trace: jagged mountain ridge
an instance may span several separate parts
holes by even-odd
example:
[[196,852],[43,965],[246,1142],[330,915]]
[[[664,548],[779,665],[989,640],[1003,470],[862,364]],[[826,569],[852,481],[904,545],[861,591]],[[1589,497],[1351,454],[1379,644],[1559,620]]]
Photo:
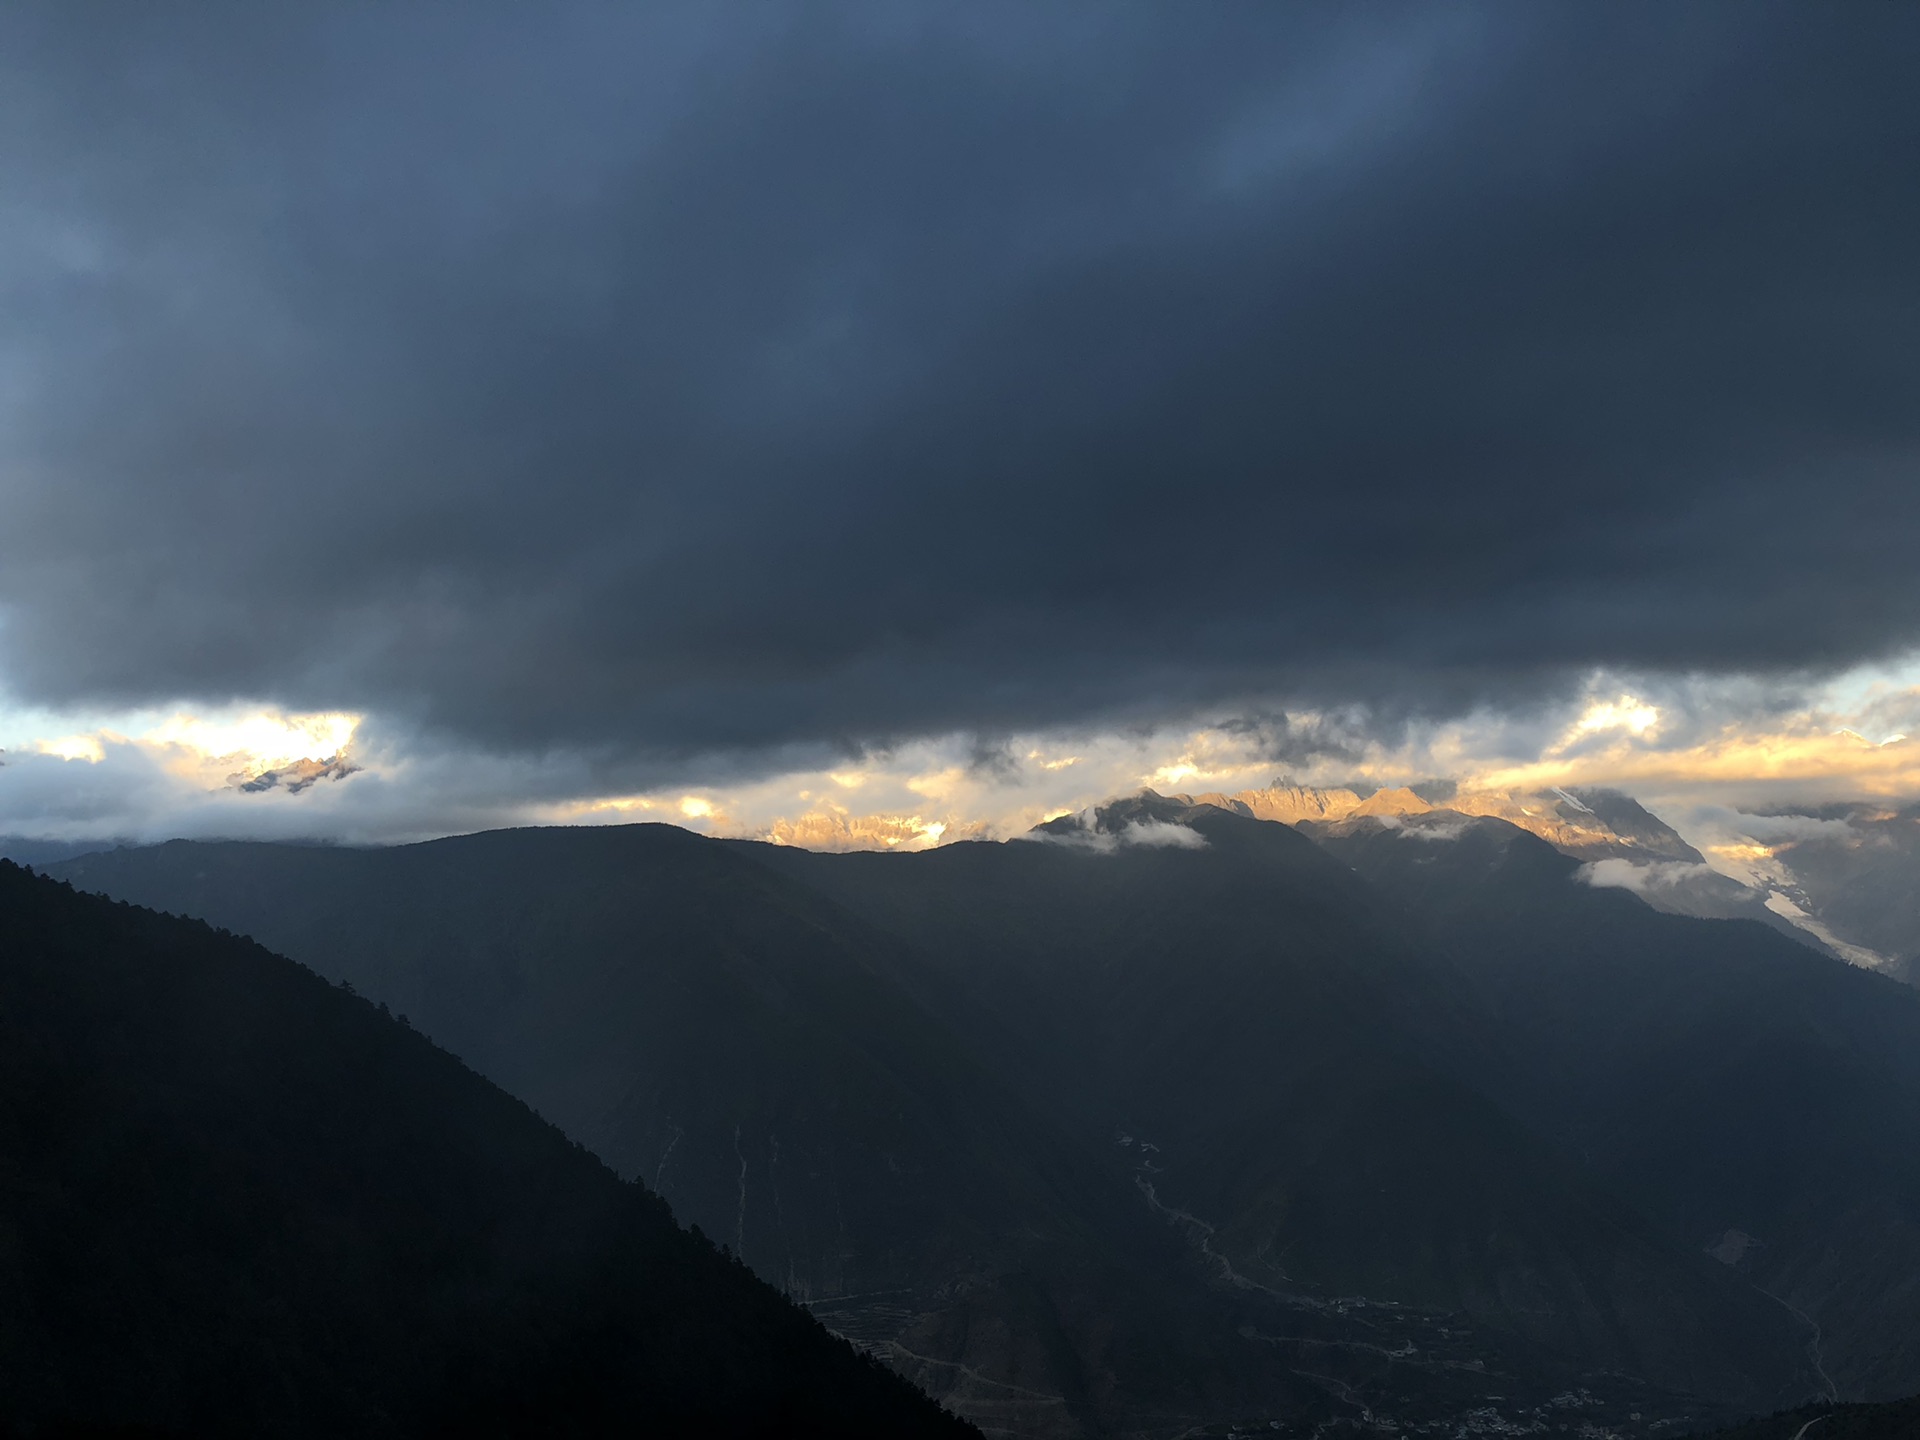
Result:
[[1602,787],[1522,791],[1459,790],[1448,783],[1361,793],[1349,788],[1316,789],[1281,779],[1262,789],[1194,798],[1288,824],[1338,822],[1374,817],[1390,822],[1438,812],[1500,819],[1538,836],[1564,854],[1591,865],[1591,882],[1630,890],[1658,910],[1704,918],[1751,919],[1846,961],[1920,985],[1920,806],[1860,803],[1732,817],[1755,834],[1710,858],[1631,797]]
[[1302,787],[1281,780],[1267,788],[1240,792],[1229,797],[1199,796],[1204,802],[1223,798],[1240,803],[1254,817],[1290,823],[1423,814],[1440,809],[1463,815],[1499,818],[1538,835],[1559,850],[1587,862],[1608,858],[1704,865],[1704,857],[1669,826],[1627,796],[1608,790],[1492,791],[1458,791],[1427,799],[1411,788],[1380,788],[1364,798],[1355,790]]
[[1410,822],[1447,829],[1447,816],[1498,819],[1535,835],[1586,866],[1588,883],[1629,890],[1658,911],[1697,917],[1753,920],[1835,957],[1886,969],[1882,955],[1851,945],[1827,927],[1802,888],[1783,874],[1778,885],[1751,884],[1714,868],[1702,853],[1665,822],[1627,795],[1608,789],[1460,790],[1449,783],[1437,783],[1422,794],[1413,787],[1383,788],[1363,796],[1355,789],[1304,787],[1283,779],[1264,789],[1183,798],[1286,824],[1335,824],[1374,820],[1388,826]]

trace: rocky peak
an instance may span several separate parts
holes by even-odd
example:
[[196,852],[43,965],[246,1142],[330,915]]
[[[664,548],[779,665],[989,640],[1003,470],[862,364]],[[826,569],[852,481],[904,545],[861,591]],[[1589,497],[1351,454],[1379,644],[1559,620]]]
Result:
[[1246,807],[1246,811],[1257,818],[1291,824],[1307,820],[1320,821],[1340,819],[1352,813],[1361,803],[1361,797],[1351,789],[1321,789],[1296,785],[1277,779],[1271,787],[1241,792],[1232,798]]
[[1409,788],[1381,789],[1348,813],[1352,817],[1374,817],[1386,815],[1398,816],[1427,814],[1435,809]]

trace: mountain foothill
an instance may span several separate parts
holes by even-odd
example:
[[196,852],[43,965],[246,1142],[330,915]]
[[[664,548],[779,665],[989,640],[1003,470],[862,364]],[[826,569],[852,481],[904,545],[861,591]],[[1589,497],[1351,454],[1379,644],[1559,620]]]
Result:
[[[827,854],[652,825],[499,831],[389,848],[180,841],[60,859],[45,879],[4,871],[11,1105],[8,1143],[9,1309],[11,1404],[180,1426],[223,1376],[257,1416],[282,1406],[313,1434],[352,1423],[420,1434],[466,1403],[508,1434],[559,1403],[712,1416],[713,1430],[843,1414],[839,1432],[1108,1436],[1524,1433],[1649,1436],[1805,1421],[1864,1436],[1920,1385],[1920,991],[1841,959],[1803,926],[1712,878],[1693,848],[1624,796],[1327,791],[1281,784],[1233,797],[1138,794],[1002,842],[962,842],[923,852]],[[1594,884],[1601,862],[1678,866],[1687,886]]]

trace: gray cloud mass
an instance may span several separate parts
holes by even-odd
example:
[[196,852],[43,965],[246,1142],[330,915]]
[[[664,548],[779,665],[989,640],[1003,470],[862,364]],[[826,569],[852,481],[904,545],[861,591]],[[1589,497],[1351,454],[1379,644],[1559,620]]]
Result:
[[1681,673],[1825,670],[1920,643],[1920,351],[1918,10],[1891,6],[1100,7],[876,6],[12,7],[0,33],[0,685],[34,705],[150,704],[182,696],[362,710],[459,744],[533,756],[565,751],[628,781],[708,758],[1102,720],[1283,698],[1446,709],[1555,686],[1595,665]]

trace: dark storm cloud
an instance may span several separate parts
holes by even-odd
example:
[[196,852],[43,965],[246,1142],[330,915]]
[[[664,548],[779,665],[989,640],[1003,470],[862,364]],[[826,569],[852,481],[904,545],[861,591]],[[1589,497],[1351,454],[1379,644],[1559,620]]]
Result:
[[1751,671],[1833,665],[1920,641],[1918,188],[1920,15],[1905,7],[911,7],[13,8],[0,23],[5,219],[0,222],[0,685],[46,705],[235,697],[372,712],[492,748],[599,755],[609,763],[1158,714],[1267,696],[1460,706],[1594,666]]
[[1364,758],[1368,739],[1376,737],[1383,717],[1367,711],[1344,714],[1311,713],[1303,716],[1277,715],[1256,715],[1226,720],[1219,728],[1226,734],[1252,742],[1256,755],[1280,767],[1308,765],[1323,760],[1356,763]]

